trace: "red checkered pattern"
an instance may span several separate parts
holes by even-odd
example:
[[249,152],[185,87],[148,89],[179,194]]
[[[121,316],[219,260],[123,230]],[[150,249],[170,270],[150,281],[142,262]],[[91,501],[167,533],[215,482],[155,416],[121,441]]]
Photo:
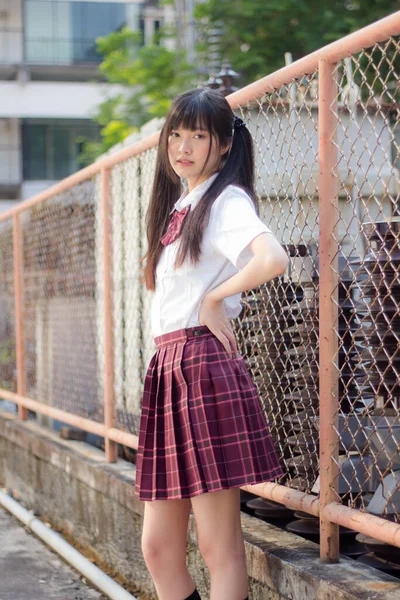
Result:
[[190,209],[190,204],[181,211],[175,210],[170,221],[168,226],[167,231],[160,241],[165,246],[175,241],[179,236],[185,219]]
[[135,491],[141,500],[188,498],[203,493],[269,481],[283,474],[262,409],[258,394],[243,358],[239,353],[230,359],[222,344],[206,326],[178,330],[155,338],[158,350],[152,358],[145,378],[138,447]]

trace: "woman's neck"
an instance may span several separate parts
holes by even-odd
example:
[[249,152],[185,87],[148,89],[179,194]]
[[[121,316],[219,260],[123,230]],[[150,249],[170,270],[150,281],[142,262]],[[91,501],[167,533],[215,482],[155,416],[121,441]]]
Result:
[[197,178],[193,181],[188,179],[186,179],[188,192],[190,192],[200,185],[205,182],[218,172],[219,171],[215,171],[215,172],[207,174],[203,176]]

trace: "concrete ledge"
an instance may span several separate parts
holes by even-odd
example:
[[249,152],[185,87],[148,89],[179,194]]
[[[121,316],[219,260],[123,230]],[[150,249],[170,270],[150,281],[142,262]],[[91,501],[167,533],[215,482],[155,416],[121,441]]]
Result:
[[[18,491],[20,501],[47,519],[82,550],[95,558],[98,563],[127,583],[133,592],[148,598],[156,598],[154,587],[142,557],[140,540],[142,526],[143,504],[134,494],[135,466],[122,460],[112,465],[106,463],[104,453],[84,442],[63,440],[56,433],[31,422],[22,423],[8,413],[0,413],[0,482],[9,489]],[[339,600],[400,600],[400,580],[345,557],[337,565],[322,564],[319,558],[319,546],[300,537],[242,513],[242,526],[245,537],[251,599],[256,600]],[[209,574],[198,550],[195,521],[191,514],[187,539],[188,567],[203,598],[209,596]]]

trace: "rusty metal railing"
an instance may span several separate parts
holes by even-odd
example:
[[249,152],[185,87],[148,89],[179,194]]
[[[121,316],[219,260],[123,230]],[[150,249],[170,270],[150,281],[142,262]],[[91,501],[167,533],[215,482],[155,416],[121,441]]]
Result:
[[[257,189],[261,200],[261,217],[270,225],[291,256],[290,267],[282,277],[243,295],[243,311],[234,324],[238,345],[249,366],[286,473],[279,481],[242,488],[291,508],[307,512],[320,518],[321,559],[328,561],[339,560],[339,524],[400,547],[400,463],[399,374],[400,153],[400,11],[271,74],[228,97],[231,107],[244,118],[254,137],[256,149]],[[104,437],[107,460],[116,461],[118,443],[136,450],[141,396],[145,369],[155,348],[149,329],[150,294],[140,285],[138,262],[145,249],[144,222],[154,171],[158,133],[94,164],[0,216],[0,397],[17,404],[21,420],[31,410]]]

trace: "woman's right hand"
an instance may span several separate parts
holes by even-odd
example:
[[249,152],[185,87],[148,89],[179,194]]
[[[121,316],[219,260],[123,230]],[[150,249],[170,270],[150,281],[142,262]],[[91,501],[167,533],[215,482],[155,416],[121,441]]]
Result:
[[205,295],[201,303],[199,313],[199,324],[207,326],[210,330],[219,340],[223,345],[228,354],[232,357],[232,355],[238,352],[235,337],[229,320],[226,316],[223,301],[213,298],[212,293],[212,291]]

